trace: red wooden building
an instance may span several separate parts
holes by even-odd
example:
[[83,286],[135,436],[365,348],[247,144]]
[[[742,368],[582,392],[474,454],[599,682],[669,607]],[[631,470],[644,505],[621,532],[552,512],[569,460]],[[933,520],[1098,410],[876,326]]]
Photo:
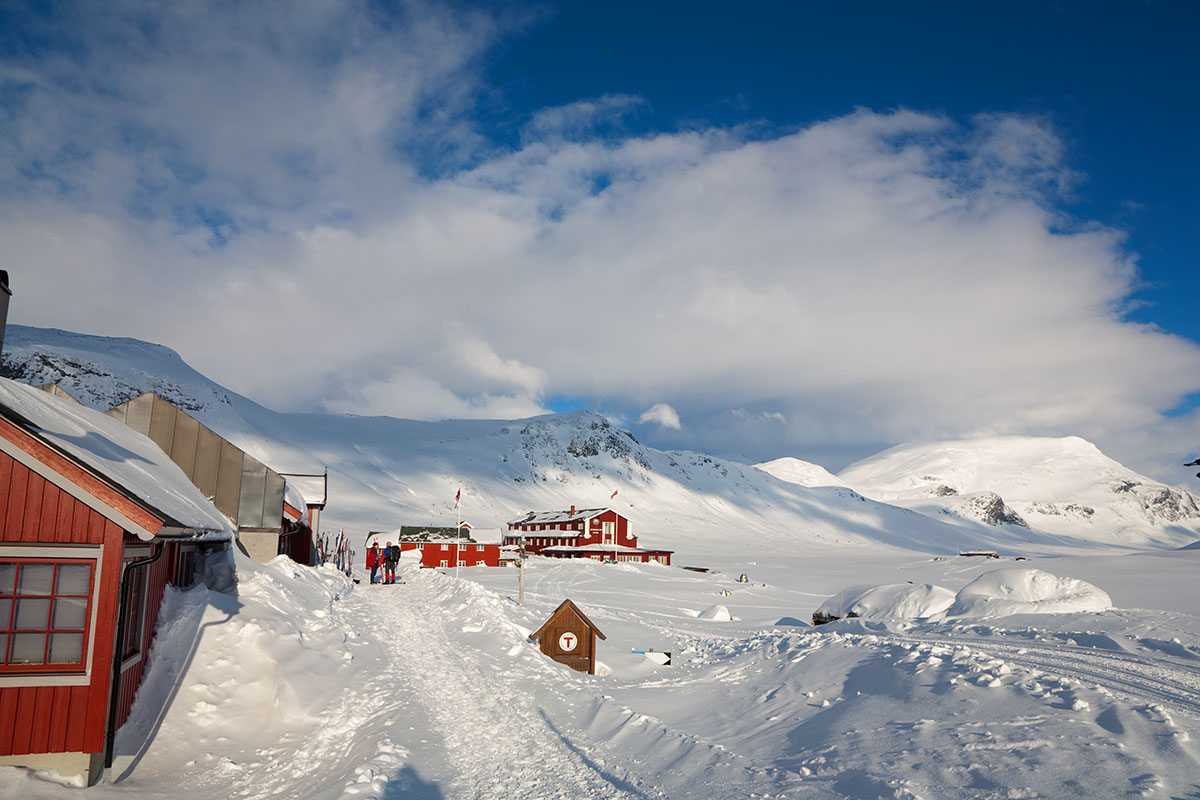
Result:
[[523,517],[509,522],[503,543],[506,547],[519,546],[523,537],[526,551],[533,554],[561,558],[584,558],[607,561],[655,562],[668,565],[673,551],[640,547],[636,536],[631,533],[631,523],[627,518],[608,508],[576,509],[573,505],[569,511],[530,512]]
[[381,548],[389,541],[399,545],[402,551],[420,551],[422,567],[446,567],[499,566],[507,564],[508,560],[502,558],[499,529],[489,530],[475,530],[463,525],[460,537],[456,528],[404,526],[392,533],[372,532],[369,541],[378,543]]
[[235,531],[155,443],[102,414],[12,381],[0,379],[0,764],[50,768],[94,782],[111,760],[115,731],[128,717],[145,665],[165,585],[191,585],[208,550],[228,548]]

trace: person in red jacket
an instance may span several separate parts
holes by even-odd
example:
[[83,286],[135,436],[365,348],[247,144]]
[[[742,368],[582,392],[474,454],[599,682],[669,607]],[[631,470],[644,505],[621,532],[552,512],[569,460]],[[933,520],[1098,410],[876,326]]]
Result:
[[377,581],[377,574],[381,559],[379,546],[377,541],[372,543],[366,554],[366,564],[370,571],[370,583],[374,585]]

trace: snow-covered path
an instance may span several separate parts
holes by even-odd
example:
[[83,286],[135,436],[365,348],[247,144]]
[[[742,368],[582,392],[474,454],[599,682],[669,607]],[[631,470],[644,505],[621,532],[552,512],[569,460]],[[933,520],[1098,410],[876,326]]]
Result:
[[[421,712],[429,717],[422,736],[438,743],[423,755],[437,759],[435,763],[410,764],[414,770],[435,782],[447,797],[562,798],[623,798],[640,796],[621,789],[565,742],[541,709],[536,691],[511,672],[497,668],[486,655],[450,639],[450,626],[457,624],[460,632],[473,633],[474,627],[440,613],[434,585],[451,579],[435,573],[411,573],[407,583],[394,586],[364,586],[349,597],[346,610],[355,617],[371,620],[370,630],[384,643],[390,661],[372,684],[382,683],[381,694],[389,697],[392,687],[405,686],[404,696],[419,697],[424,708],[405,702],[394,705],[398,728],[405,728],[405,715]],[[459,612],[468,612],[467,604],[459,604]]]

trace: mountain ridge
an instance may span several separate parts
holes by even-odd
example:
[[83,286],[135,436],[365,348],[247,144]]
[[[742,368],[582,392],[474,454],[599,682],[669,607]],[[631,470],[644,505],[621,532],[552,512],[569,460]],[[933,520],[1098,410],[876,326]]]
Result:
[[[833,485],[802,485],[774,476],[766,469],[690,451],[662,451],[647,447],[603,416],[586,410],[514,420],[447,420],[431,422],[365,416],[275,412],[212,382],[162,345],[11,325],[2,365],[4,372],[31,383],[52,375],[81,402],[96,407],[155,390],[281,473],[330,471],[330,504],[323,519],[332,525],[365,531],[395,529],[404,524],[453,524],[455,492],[463,490],[462,513],[475,524],[492,528],[529,510],[611,504],[631,519],[648,544],[671,548],[691,558],[720,563],[731,558],[768,558],[780,548],[850,548],[893,546],[935,554],[984,547],[1016,553],[1045,552],[1104,544],[1150,547],[1182,546],[1200,537],[1200,525],[1186,524],[1165,532],[1149,520],[1140,535],[1094,536],[1097,525],[1044,529],[964,514],[962,508],[889,497],[878,481],[836,479]],[[808,471],[821,484],[830,473],[812,464]],[[1020,508],[1011,517],[1025,518]]]

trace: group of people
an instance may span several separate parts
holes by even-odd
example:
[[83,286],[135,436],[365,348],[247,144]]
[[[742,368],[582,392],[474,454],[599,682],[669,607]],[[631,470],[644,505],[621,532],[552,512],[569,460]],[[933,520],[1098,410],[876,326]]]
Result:
[[[394,584],[396,582],[395,571],[400,558],[401,549],[399,545],[394,545],[389,541],[383,549],[379,547],[378,541],[373,541],[366,554],[366,565],[370,570],[370,583]],[[376,579],[381,570],[383,576]]]

